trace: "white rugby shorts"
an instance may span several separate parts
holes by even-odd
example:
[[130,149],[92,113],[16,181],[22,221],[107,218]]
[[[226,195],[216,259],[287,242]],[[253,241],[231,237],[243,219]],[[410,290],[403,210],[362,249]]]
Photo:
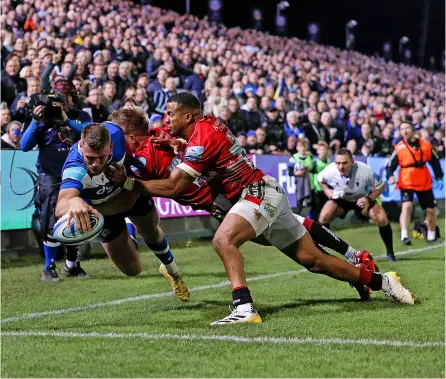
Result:
[[306,230],[301,222],[299,222],[298,216],[293,213],[289,204],[287,196],[284,190],[274,178],[266,174],[260,182],[250,184],[242,193],[240,200],[230,209],[228,213],[234,213],[239,215],[246,219],[254,229],[256,233],[256,237],[262,235],[274,246],[280,250],[290,245],[303,237],[306,232]]

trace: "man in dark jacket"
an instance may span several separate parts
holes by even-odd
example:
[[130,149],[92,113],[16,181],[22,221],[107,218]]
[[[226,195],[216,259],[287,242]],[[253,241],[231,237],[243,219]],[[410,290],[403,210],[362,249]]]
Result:
[[248,130],[255,130],[259,127],[261,126],[261,121],[259,112],[256,109],[256,99],[255,97],[252,97],[248,98],[245,105],[243,105],[240,112],[242,117],[245,121]]
[[279,119],[279,112],[277,108],[273,107],[266,111],[267,123],[265,129],[267,133],[268,138],[267,139],[268,146],[270,151],[275,152],[273,151],[283,150],[286,144],[286,135],[284,125]]
[[315,154],[316,150],[314,147],[318,142],[323,141],[329,143],[329,132],[325,128],[319,121],[319,113],[316,111],[311,111],[308,115],[309,122],[303,125],[303,131],[306,137],[309,141],[309,145],[313,154]]
[[196,96],[197,96],[202,103],[204,100],[204,95],[203,91],[204,87],[204,77],[201,72],[201,64],[197,62],[194,66],[192,75],[188,76],[185,82],[184,89],[185,89],[191,92]]
[[6,101],[10,108],[18,93],[26,91],[27,85],[26,80],[19,77],[19,72],[20,68],[18,59],[11,57],[6,62],[5,74],[1,80],[1,101]]

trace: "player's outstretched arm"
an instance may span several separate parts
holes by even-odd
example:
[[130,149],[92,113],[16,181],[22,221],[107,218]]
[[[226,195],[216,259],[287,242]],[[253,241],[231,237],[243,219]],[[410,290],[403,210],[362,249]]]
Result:
[[114,169],[106,169],[105,173],[109,181],[121,186],[125,189],[129,191],[144,195],[149,195],[169,198],[173,198],[181,194],[195,179],[195,178],[186,172],[176,167],[171,173],[168,179],[146,181],[138,180],[127,176],[124,168],[113,165]]
[[66,189],[61,189],[59,193],[55,211],[56,219],[68,213],[67,225],[70,224],[71,219],[75,219],[78,228],[81,233],[92,230],[89,217],[89,213],[92,213],[99,217],[97,211],[92,207],[86,203],[83,199],[79,197],[80,191],[74,188],[68,188]]

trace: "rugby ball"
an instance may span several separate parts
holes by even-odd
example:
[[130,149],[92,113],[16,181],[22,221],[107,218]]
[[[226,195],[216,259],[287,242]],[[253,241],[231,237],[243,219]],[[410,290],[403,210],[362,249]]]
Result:
[[91,229],[89,232],[81,233],[77,227],[74,219],[69,220],[71,225],[67,226],[68,215],[65,215],[58,219],[53,229],[53,237],[58,241],[66,245],[80,245],[85,243],[95,238],[101,231],[104,225],[104,218],[99,212],[99,217],[97,217],[93,214],[89,212],[89,216],[91,225]]

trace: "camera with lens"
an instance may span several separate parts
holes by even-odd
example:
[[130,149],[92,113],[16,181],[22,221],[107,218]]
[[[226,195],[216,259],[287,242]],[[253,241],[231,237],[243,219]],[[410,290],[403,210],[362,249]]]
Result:
[[43,114],[42,121],[46,124],[55,126],[63,124],[64,120],[62,114],[62,108],[56,103],[65,103],[65,95],[61,93],[57,94],[45,94],[41,93],[31,95],[28,106],[33,110],[38,106],[43,106]]

